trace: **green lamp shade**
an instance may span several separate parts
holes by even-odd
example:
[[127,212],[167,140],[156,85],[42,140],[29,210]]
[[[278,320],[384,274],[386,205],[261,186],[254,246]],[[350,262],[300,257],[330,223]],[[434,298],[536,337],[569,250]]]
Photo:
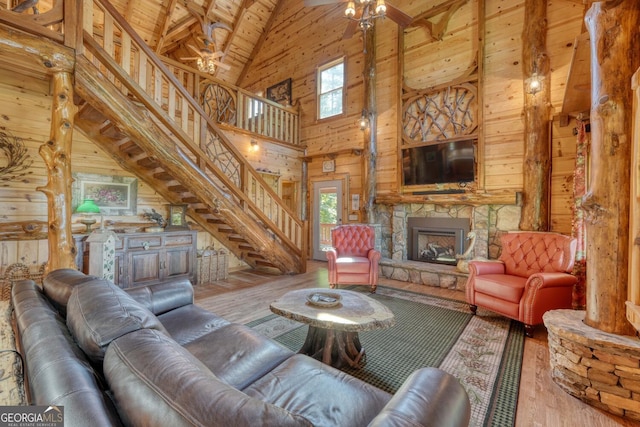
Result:
[[95,203],[93,199],[85,199],[82,204],[79,205],[76,209],[76,213],[100,213],[100,208]]

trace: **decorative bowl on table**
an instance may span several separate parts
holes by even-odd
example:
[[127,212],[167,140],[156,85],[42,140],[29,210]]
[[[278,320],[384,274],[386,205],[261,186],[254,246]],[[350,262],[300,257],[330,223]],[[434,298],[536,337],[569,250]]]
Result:
[[338,293],[324,292],[313,292],[307,296],[307,300],[310,305],[321,307],[334,307],[340,304],[341,297]]

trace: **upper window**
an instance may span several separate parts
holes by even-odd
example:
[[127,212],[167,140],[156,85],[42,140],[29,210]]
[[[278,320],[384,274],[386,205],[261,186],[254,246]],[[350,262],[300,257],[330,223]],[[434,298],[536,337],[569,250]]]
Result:
[[319,67],[317,79],[318,85],[318,118],[322,119],[338,115],[343,113],[344,95],[344,58],[340,59]]

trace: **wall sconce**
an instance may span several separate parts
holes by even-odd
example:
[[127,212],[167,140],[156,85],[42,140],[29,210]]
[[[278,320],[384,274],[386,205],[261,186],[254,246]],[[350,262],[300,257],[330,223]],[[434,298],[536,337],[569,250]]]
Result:
[[539,92],[542,88],[542,83],[544,76],[539,75],[535,71],[529,78],[525,80],[525,89],[528,94],[534,95]]
[[363,109],[362,112],[361,118],[360,118],[358,123],[359,123],[360,130],[365,131],[369,126],[369,120],[367,116],[367,113],[365,109]]
[[251,140],[250,145],[251,143],[251,151],[255,152],[259,151],[259,147],[258,142],[257,140]]
[[85,199],[76,209],[75,213],[85,214],[79,221],[86,226],[86,232],[89,233],[91,232],[91,226],[97,222],[93,214],[100,214],[100,208],[95,203],[93,199]]

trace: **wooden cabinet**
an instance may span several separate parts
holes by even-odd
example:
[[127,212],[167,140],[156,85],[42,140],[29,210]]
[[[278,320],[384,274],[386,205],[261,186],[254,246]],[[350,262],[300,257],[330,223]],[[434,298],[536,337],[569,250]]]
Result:
[[[116,243],[116,262],[114,283],[124,288],[153,284],[173,279],[186,277],[196,284],[196,273],[197,253],[196,249],[197,231],[174,231],[172,232],[148,233],[117,233],[119,239]],[[84,269],[88,268],[89,246],[86,242],[87,235],[75,238],[79,253],[84,255],[77,258],[78,268],[87,273]]]

